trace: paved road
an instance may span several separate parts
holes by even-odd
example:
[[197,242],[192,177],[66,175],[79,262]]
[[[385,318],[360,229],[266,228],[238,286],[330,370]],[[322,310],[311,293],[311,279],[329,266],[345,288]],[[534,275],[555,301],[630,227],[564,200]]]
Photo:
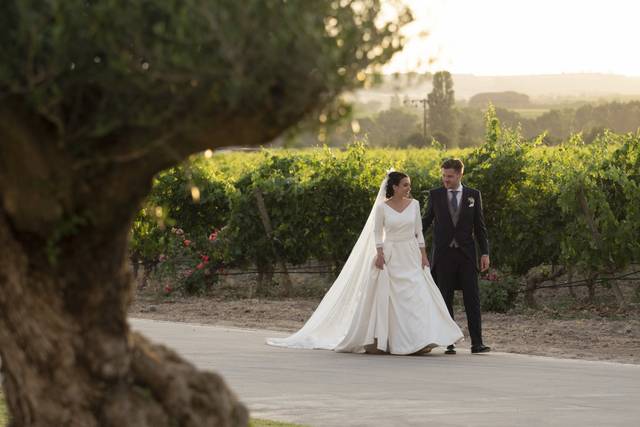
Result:
[[474,356],[461,349],[456,356],[445,356],[439,348],[424,356],[383,356],[344,354],[318,350],[293,350],[270,347],[264,344],[265,336],[283,336],[283,333],[132,319],[133,327],[158,341],[169,345],[200,367],[220,372],[249,407],[254,417],[294,422],[314,426],[574,426],[640,426],[640,366],[600,362],[579,361],[498,353]]

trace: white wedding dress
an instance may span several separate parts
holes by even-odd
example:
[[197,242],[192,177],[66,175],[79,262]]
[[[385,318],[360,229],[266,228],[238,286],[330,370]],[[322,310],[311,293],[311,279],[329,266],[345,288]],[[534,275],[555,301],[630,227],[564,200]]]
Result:
[[[433,279],[428,268],[422,268],[420,248],[424,243],[419,202],[414,200],[401,212],[396,211],[384,202],[386,178],[381,185],[374,207],[362,232],[340,274],[306,324],[290,337],[266,339],[269,345],[292,348],[325,349],[337,351],[362,353],[374,343],[379,350],[395,354],[411,354],[423,349],[453,344],[463,339],[463,334],[449,314],[442,296]],[[376,246],[383,247],[385,266],[381,271],[375,267]]]

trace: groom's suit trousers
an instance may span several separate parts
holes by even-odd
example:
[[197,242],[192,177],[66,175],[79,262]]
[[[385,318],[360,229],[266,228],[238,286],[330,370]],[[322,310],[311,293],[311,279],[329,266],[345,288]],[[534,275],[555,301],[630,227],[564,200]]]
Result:
[[442,294],[450,314],[453,319],[453,298],[455,289],[462,289],[463,293],[463,297],[469,332],[472,346],[477,346],[482,345],[481,316],[478,283],[478,272],[474,263],[470,261],[467,255],[459,248],[450,247],[443,250],[443,255],[435,266],[435,271],[436,283]]

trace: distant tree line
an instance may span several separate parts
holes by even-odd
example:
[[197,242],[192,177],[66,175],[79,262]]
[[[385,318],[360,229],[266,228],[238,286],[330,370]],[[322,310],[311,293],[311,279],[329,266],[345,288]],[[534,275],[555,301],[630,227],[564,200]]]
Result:
[[526,108],[531,107],[531,102],[528,95],[512,91],[507,91],[503,92],[489,92],[476,94],[469,99],[468,106],[475,108],[480,108],[484,109],[490,103],[497,107],[510,108]]
[[621,102],[617,101],[551,109],[535,117],[528,117],[515,110],[535,108],[527,95],[512,91],[479,93],[471,98],[467,104],[456,103],[453,79],[449,72],[444,71],[433,74],[433,89],[425,98],[428,105],[426,133],[422,129],[422,109],[410,106],[407,97],[402,99],[396,94],[390,99],[389,108],[375,113],[370,104],[363,104],[366,108],[356,108],[366,116],[356,119],[357,125],[352,122],[338,124],[324,134],[319,135],[307,133],[296,137],[293,146],[309,146],[325,143],[330,146],[345,146],[355,138],[365,136],[370,146],[379,147],[419,147],[432,145],[434,141],[448,148],[462,148],[480,145],[485,135],[484,115],[490,105],[494,106],[499,120],[505,126],[516,129],[527,139],[532,139],[544,134],[543,141],[549,145],[556,145],[576,133],[581,133],[585,142],[590,143],[607,128],[616,133],[636,132],[640,127],[640,101]]
[[585,142],[590,143],[607,128],[617,133],[636,132],[640,127],[640,101],[632,101],[630,102],[612,102],[599,105],[585,105],[575,109],[565,109],[559,110],[553,109],[533,119],[525,119],[518,114],[510,111],[502,111],[497,114],[501,117],[502,122],[510,126],[514,126],[521,122],[523,135],[528,138],[532,138],[547,131],[546,142],[552,144],[557,144],[572,133],[582,132]]

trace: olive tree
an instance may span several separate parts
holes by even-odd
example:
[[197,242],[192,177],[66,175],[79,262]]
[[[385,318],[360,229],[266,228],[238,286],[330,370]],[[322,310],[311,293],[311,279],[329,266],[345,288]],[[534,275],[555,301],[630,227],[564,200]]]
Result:
[[131,331],[126,318],[132,292],[132,278],[127,261],[127,244],[131,221],[150,190],[153,175],[200,151],[227,145],[257,145],[266,143],[312,114],[327,114],[340,92],[360,86],[403,45],[399,29],[412,17],[399,5],[395,14],[383,13],[379,0],[318,0],[3,0],[0,4],[0,348],[4,389],[14,426],[170,426],[246,425],[247,411],[217,374],[199,371],[174,352]]

